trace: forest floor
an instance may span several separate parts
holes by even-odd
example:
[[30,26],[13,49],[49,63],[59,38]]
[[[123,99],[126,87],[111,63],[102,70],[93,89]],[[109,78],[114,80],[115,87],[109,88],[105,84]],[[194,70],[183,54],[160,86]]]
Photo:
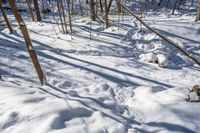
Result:
[[[24,43],[20,30],[15,26],[15,33],[10,35],[7,29],[0,27],[0,73],[3,79],[0,83],[0,132],[3,133],[101,133],[135,133],[160,132],[196,133],[200,131],[200,107],[198,102],[186,102],[187,95],[193,86],[200,83],[200,67],[191,61],[176,49],[143,27],[141,31],[140,25],[136,20],[129,16],[125,16],[124,21],[120,21],[119,28],[117,22],[113,22],[110,28],[104,30],[103,25],[97,22],[92,22],[86,17],[78,17],[74,18],[73,27],[74,33],[72,35],[65,35],[59,32],[58,27],[54,21],[48,22],[37,22],[25,21],[40,62],[47,79],[47,84],[41,87],[26,49]],[[200,57],[200,27],[199,23],[194,22],[194,16],[188,15],[179,15],[167,17],[166,15],[150,14],[143,20],[167,37],[178,43],[196,57]],[[156,55],[164,55],[166,68],[159,67],[158,64],[148,62],[153,59],[149,53]],[[116,17],[112,16],[111,18],[112,22]],[[16,24],[13,19],[12,24]]]

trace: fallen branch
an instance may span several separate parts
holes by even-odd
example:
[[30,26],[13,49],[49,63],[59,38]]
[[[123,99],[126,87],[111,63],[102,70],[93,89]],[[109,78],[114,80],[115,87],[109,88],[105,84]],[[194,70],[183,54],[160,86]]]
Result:
[[136,15],[126,6],[123,4],[118,0],[115,1],[119,4],[120,4],[122,8],[123,8],[128,12],[134,17],[142,24],[147,28],[157,35],[161,38],[166,41],[170,44],[174,46],[189,58],[194,61],[194,62],[200,66],[200,61],[194,57],[188,52],[182,48],[176,43],[163,35],[158,32],[149,26]]

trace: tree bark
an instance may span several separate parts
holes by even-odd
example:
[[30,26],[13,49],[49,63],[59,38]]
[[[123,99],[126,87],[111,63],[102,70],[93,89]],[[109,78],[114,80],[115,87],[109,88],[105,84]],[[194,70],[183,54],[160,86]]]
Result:
[[64,1],[60,0],[61,9],[64,23],[65,31],[65,33],[68,33],[67,26],[67,22],[66,21],[64,7],[63,2]]
[[174,14],[174,12],[179,1],[180,0],[176,0],[176,2],[173,9],[172,14]]
[[79,0],[79,5],[81,16],[83,16],[83,12],[81,0]]
[[95,11],[94,0],[90,0],[90,16],[93,22],[94,20],[95,22],[96,18]]
[[103,9],[102,0],[99,0],[100,7],[101,13],[102,15],[103,13]]
[[45,77],[42,70],[38,60],[37,57],[37,56],[33,47],[32,44],[27,28],[21,16],[18,11],[17,7],[14,1],[12,0],[8,0],[9,4],[14,15],[19,25],[19,27],[22,33],[23,37],[25,41],[26,47],[30,56],[36,71],[40,81],[42,85],[43,85],[45,81]]
[[108,6],[108,10],[107,8],[108,12],[109,13],[111,6],[113,0],[110,0]]
[[[117,3],[118,11],[118,13],[122,13],[122,11],[121,7],[119,3]],[[121,2],[121,1],[122,0],[118,1]]]
[[180,9],[181,3],[182,5],[182,0],[179,0],[179,3],[177,9]]
[[60,0],[56,0],[57,4],[58,14],[59,12],[59,17],[61,22],[61,26],[64,34],[65,32],[64,23],[62,17],[61,9],[60,4]]
[[11,35],[13,32],[13,30],[7,17],[2,5],[2,0],[0,0],[0,9],[1,11],[7,26],[10,32]]
[[108,15],[108,11],[107,0],[103,1],[105,2],[104,5],[105,3],[104,7],[105,5],[105,14],[104,18],[106,27],[105,26],[106,30],[109,26]]
[[39,8],[38,1],[36,0],[34,0],[34,5],[37,18],[37,21],[41,21],[42,20],[41,17]]
[[74,0],[71,0],[71,15],[74,15]]
[[34,20],[34,16],[33,11],[31,5],[31,1],[30,0],[26,0],[29,10],[32,20],[33,22]]
[[68,13],[69,20],[70,30],[72,34],[72,23],[71,20],[72,22],[71,18],[70,7],[70,0],[67,0]]
[[200,4],[197,10],[197,15],[195,21],[200,21]]

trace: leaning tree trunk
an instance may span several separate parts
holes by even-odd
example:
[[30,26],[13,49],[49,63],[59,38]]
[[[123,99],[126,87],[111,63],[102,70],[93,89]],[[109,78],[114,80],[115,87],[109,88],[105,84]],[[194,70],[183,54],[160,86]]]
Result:
[[26,47],[31,58],[37,73],[40,81],[42,85],[43,85],[45,81],[45,77],[42,70],[38,60],[37,57],[37,56],[33,47],[32,44],[27,28],[20,14],[19,13],[14,0],[8,0],[9,4],[14,15],[19,25],[19,27],[22,33],[23,37],[25,41]]
[[7,26],[11,34],[13,33],[13,30],[10,24],[5,12],[2,5],[2,0],[0,0],[0,9],[1,11]]
[[42,20],[41,17],[39,8],[38,1],[36,0],[34,0],[34,5],[37,18],[37,21],[41,21]]

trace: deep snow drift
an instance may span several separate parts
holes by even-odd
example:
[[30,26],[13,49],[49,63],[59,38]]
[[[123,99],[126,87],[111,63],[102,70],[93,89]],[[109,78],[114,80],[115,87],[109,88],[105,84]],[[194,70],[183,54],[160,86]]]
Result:
[[[18,27],[15,27],[15,34],[9,35],[8,30],[1,27],[0,38],[0,72],[4,81],[0,81],[0,132],[5,133],[78,133],[105,133],[168,132],[196,133],[200,131],[200,108],[199,103],[190,103],[185,101],[188,93],[192,86],[200,83],[200,68],[180,53],[174,48],[146,29],[140,30],[138,22],[134,21],[132,17],[125,17],[124,21],[120,21],[120,28],[113,24],[109,29],[103,30],[103,25],[97,22],[92,22],[86,17],[74,18],[73,27],[75,32],[72,36],[59,33],[57,25],[43,22],[34,22],[26,21],[33,44],[37,52],[39,60],[47,78],[47,84],[44,86],[40,86],[32,64],[26,50]],[[162,33],[179,43],[192,54],[198,57],[200,56],[200,28],[199,23],[192,22],[194,16],[172,16],[168,18],[164,15],[150,15],[143,19]]]

